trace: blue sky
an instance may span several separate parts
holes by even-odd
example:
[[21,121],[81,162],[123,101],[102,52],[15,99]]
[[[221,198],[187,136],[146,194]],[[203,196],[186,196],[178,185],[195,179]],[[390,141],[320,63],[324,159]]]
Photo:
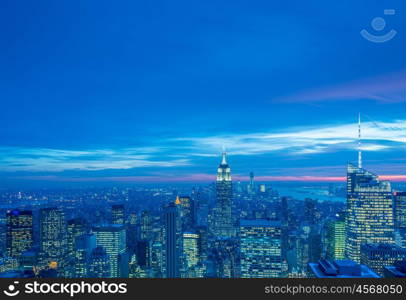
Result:
[[[406,131],[406,42],[406,2],[398,1],[261,1],[120,1],[7,1],[0,2],[0,121],[0,175],[5,180],[132,180],[136,181],[195,180],[209,180],[215,172],[223,146],[227,149],[233,174],[244,177],[251,169],[259,176],[274,179],[294,176],[333,177],[344,175],[346,162],[356,159],[356,122],[359,111],[363,116],[363,143],[365,167],[384,175],[405,175]],[[378,44],[365,40],[360,34],[362,28],[379,35],[395,29],[398,33],[393,40]],[[374,31],[370,21],[375,17],[384,17],[387,27],[381,32]],[[390,8],[396,9],[396,15],[384,15],[383,10]]]

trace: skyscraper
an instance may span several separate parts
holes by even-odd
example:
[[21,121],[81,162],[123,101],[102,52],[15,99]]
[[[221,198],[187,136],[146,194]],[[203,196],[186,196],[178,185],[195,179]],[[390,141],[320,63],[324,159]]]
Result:
[[91,253],[90,260],[89,258],[89,263],[88,276],[91,278],[108,278],[112,277],[111,274],[111,268],[109,256],[106,252],[106,251],[103,247],[99,246],[94,249]]
[[77,238],[85,234],[86,230],[86,224],[84,219],[80,218],[75,218],[67,221],[67,254],[65,272],[64,277],[74,277],[76,273],[75,270],[75,265],[77,261],[76,255],[75,251]]
[[378,176],[362,168],[362,157],[360,147],[360,141],[361,133],[359,120],[359,142],[358,167],[348,163],[347,172],[347,207],[346,230],[346,254],[348,258],[359,263],[360,259],[361,245],[367,243],[394,243],[394,230],[393,199],[391,187],[389,181],[381,181]]
[[92,230],[96,236],[96,243],[98,247],[100,246],[104,248],[109,257],[110,263],[110,277],[115,278],[120,277],[120,267],[119,262],[120,256],[126,252],[126,231],[122,225],[115,224],[110,226],[104,226],[96,227]]
[[187,268],[192,268],[196,266],[198,264],[199,260],[199,236],[197,233],[193,232],[184,232],[183,235],[183,251],[185,255],[186,264]]
[[112,205],[111,214],[112,220],[112,224],[114,224],[123,225],[125,220],[125,213],[124,206],[122,205]]
[[406,250],[394,244],[363,244],[361,247],[361,263],[366,265],[382,277],[384,274],[384,268],[389,266],[393,266],[397,262],[406,261]]
[[406,248],[406,192],[398,192],[398,191],[394,193],[394,205],[395,227],[395,231],[396,241],[398,245],[404,248]]
[[52,264],[52,266],[63,267],[66,259],[67,247],[67,232],[64,212],[57,208],[46,208],[40,210],[40,255],[42,264],[47,265]]
[[17,209],[15,210],[10,210],[6,212],[6,245],[7,255],[11,257],[16,258],[20,256],[24,251],[28,250],[32,247],[33,241],[33,220],[32,211],[21,211]]
[[281,234],[281,226],[280,222],[257,219],[258,220],[240,220],[240,241],[241,263],[241,278],[276,278],[281,276],[282,270]]
[[143,212],[142,210],[140,221],[140,237],[142,240],[146,240],[150,239],[151,235],[151,229],[152,231],[151,224],[151,219],[150,215],[148,211],[144,210]]
[[75,249],[75,246],[76,238],[86,233],[86,223],[84,219],[80,218],[76,218],[74,219],[68,220],[67,225],[67,238],[68,254],[71,256]]
[[195,223],[195,209],[194,202],[190,197],[186,196],[183,196],[179,197],[179,195],[176,199],[175,204],[179,205],[180,207],[180,216],[182,219],[182,226],[184,231],[190,230],[194,227]]
[[396,192],[394,193],[395,211],[395,224],[396,228],[406,229],[406,192]]
[[234,225],[232,211],[232,187],[231,170],[227,162],[226,158],[226,154],[224,151],[222,155],[222,160],[218,168],[217,174],[216,185],[216,205],[214,213],[214,231],[215,235],[223,237],[231,237],[235,236],[236,232]]
[[87,233],[76,237],[75,240],[74,259],[73,278],[83,278],[87,276],[87,267],[90,261],[90,257],[92,252],[96,247],[96,238],[94,234]]
[[316,208],[317,200],[315,200],[310,198],[306,198],[304,201],[304,213],[305,221],[309,223],[308,224],[312,226],[315,225],[316,221]]
[[326,248],[325,246],[326,254],[326,258],[333,260],[341,260],[345,258],[345,220],[343,215],[337,215],[336,217],[328,220],[325,225],[325,236]]
[[349,163],[347,174],[347,209],[346,232],[347,237],[346,250],[348,258],[360,263],[360,248],[363,243],[394,243],[394,237],[393,201],[390,183],[386,181],[380,181],[376,175],[361,168],[358,168]]
[[165,231],[164,247],[165,251],[164,253],[165,257],[165,272],[166,278],[176,278],[180,277],[180,265],[181,241],[181,225],[179,215],[178,208],[174,203],[170,203],[165,209],[164,213]]
[[254,174],[253,172],[250,172],[249,177],[250,179],[248,187],[248,191],[250,194],[254,194],[255,190]]

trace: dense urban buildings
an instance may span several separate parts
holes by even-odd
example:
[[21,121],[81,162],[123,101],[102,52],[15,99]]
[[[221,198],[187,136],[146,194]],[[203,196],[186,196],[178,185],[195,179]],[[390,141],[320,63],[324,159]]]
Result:
[[[394,192],[391,184],[358,165],[348,164],[346,188],[343,184],[316,184],[314,188],[318,197],[281,195],[270,183],[254,182],[254,172],[248,174],[249,181],[232,183],[230,166],[223,152],[215,183],[209,185],[174,187],[169,185],[160,187],[126,187],[75,189],[48,191],[8,191],[1,194],[3,216],[0,220],[0,231],[4,237],[1,244],[0,273],[20,277],[125,278],[250,278],[305,277],[328,278],[404,277],[406,257],[405,236],[405,195],[400,184]],[[9,207],[10,199],[14,199],[15,207]],[[342,200],[331,201],[331,196]]]

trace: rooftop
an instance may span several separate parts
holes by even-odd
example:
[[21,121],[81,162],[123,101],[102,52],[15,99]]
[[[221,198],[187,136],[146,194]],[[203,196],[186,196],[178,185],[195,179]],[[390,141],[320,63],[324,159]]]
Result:
[[280,227],[281,225],[280,221],[272,221],[265,219],[256,219],[252,220],[246,219],[242,219],[244,220],[240,220],[240,226],[243,227]]
[[379,278],[379,275],[378,275],[366,266],[358,264],[356,262],[349,260],[321,260],[317,263],[309,263],[309,267],[311,271],[312,271],[316,278]]

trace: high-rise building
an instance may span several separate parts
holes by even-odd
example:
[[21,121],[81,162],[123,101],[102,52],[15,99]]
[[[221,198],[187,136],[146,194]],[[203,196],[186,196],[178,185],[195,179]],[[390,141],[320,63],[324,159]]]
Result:
[[396,243],[400,246],[404,248],[406,248],[406,192],[400,192],[398,191],[394,193],[394,208],[395,214],[394,212],[395,220],[395,229]]
[[67,238],[68,254],[71,256],[75,249],[75,244],[76,238],[85,234],[86,232],[86,221],[82,218],[75,218],[67,221]]
[[395,218],[395,227],[401,229],[406,229],[406,192],[395,192],[394,194],[394,198]]
[[147,240],[151,238],[151,233],[152,229],[151,222],[151,217],[148,211],[144,210],[143,212],[142,210],[140,221],[140,238],[143,240]]
[[208,264],[206,271],[208,277],[224,278],[236,278],[240,277],[240,269],[238,263],[238,254],[239,247],[236,239],[230,238],[219,238],[214,241],[210,246],[208,257],[206,264]]
[[151,246],[151,242],[147,240],[141,240],[137,242],[136,250],[137,264],[141,267],[149,267],[150,265]]
[[282,270],[281,234],[281,226],[280,222],[257,219],[258,220],[240,220],[240,241],[241,263],[241,278],[276,278],[281,276]]
[[378,176],[362,168],[361,135],[361,119],[359,115],[358,126],[358,167],[352,164],[348,164],[347,171],[347,204],[346,227],[346,257],[359,263],[361,260],[361,245],[367,243],[385,243],[389,244],[394,243],[394,226],[393,203],[393,197],[390,183],[387,181],[381,181]]
[[198,243],[199,251],[198,249],[200,262],[202,262],[206,260],[207,259],[208,251],[208,240],[207,227],[203,226],[200,226],[196,228],[196,232],[199,236]]
[[97,246],[91,253],[91,255],[89,261],[88,277],[93,278],[108,278],[112,277],[111,274],[111,269],[110,260],[109,256],[104,248],[100,246]]
[[125,221],[125,213],[124,206],[122,205],[112,205],[111,214],[112,220],[112,224],[114,224],[123,225]]
[[17,209],[15,210],[10,210],[6,212],[6,245],[7,255],[14,258],[18,258],[24,251],[28,250],[32,247],[33,243],[33,220],[32,211],[21,211]]
[[194,202],[190,197],[186,196],[178,196],[175,201],[175,204],[180,206],[180,216],[182,220],[182,227],[184,231],[190,230],[194,227],[195,223],[195,209]]
[[311,231],[310,227],[306,224],[304,225],[303,225],[300,231],[296,233],[297,235],[295,239],[295,251],[296,263],[297,271],[301,274],[305,275],[307,272],[307,268],[308,264],[311,260],[310,261],[311,248],[310,244],[311,240],[310,237]]
[[75,238],[75,244],[74,242],[75,247],[74,252],[73,276],[71,277],[78,278],[85,278],[87,275],[88,264],[89,264],[92,251],[96,248],[96,239],[95,234],[87,233],[82,235]]
[[[83,236],[86,232],[86,221],[82,218],[75,218],[67,221],[67,249],[66,266],[64,272],[64,277],[76,277],[75,265],[77,261],[75,250],[76,250],[76,241],[78,237]],[[83,278],[87,274],[81,274]]]
[[378,176],[362,168],[349,164],[347,172],[347,207],[346,230],[346,254],[348,258],[357,262],[361,262],[361,245],[367,243],[394,243],[394,228],[393,201],[391,187],[389,181],[380,181]]
[[222,155],[222,160],[218,168],[217,174],[216,185],[216,206],[214,212],[213,229],[215,236],[228,237],[232,237],[236,235],[236,232],[233,219],[232,208],[232,186],[231,171],[230,167],[227,162],[226,158],[226,154],[224,151]]
[[327,220],[325,226],[325,244],[326,258],[334,260],[341,260],[345,258],[345,219],[343,214],[335,216],[337,217]]
[[406,278],[406,261],[398,261],[400,262],[395,262],[393,266],[390,266],[384,267],[384,277],[387,278]]
[[151,250],[150,265],[154,277],[158,278],[162,277],[163,263],[163,247],[162,243],[158,241],[154,241],[151,246]]
[[145,269],[138,264],[136,255],[133,255],[130,260],[129,267],[129,278],[147,278],[148,276],[148,275]]
[[317,200],[312,199],[310,198],[306,198],[304,201],[304,214],[305,220],[308,224],[312,226],[316,224],[316,208]]
[[40,210],[40,254],[42,265],[50,265],[54,268],[63,268],[66,260],[67,248],[67,231],[64,212],[57,208],[45,208]]
[[199,262],[199,236],[197,233],[193,232],[184,232],[183,235],[183,251],[185,255],[186,264],[187,268],[192,268],[196,266]]
[[393,266],[397,262],[402,261],[406,261],[406,250],[394,244],[363,244],[361,247],[361,263],[366,265],[382,277],[384,274],[384,268],[388,266]]
[[131,226],[135,226],[137,223],[137,216],[136,212],[131,212],[129,217],[128,220],[128,224]]
[[165,224],[164,231],[165,229],[164,238],[164,244],[165,266],[164,264],[165,274],[166,278],[176,278],[180,277],[180,263],[181,245],[182,247],[181,238],[182,240],[181,231],[181,225],[178,208],[175,203],[171,203],[164,209],[164,220]]
[[115,278],[120,277],[121,271],[119,262],[120,256],[126,252],[126,232],[123,226],[118,224],[114,224],[109,226],[104,226],[94,227],[93,231],[96,237],[96,243],[98,247],[100,246],[104,248],[109,257],[110,263],[110,277]]
[[249,177],[250,178],[248,188],[248,193],[253,194],[255,193],[255,189],[254,174],[253,172],[250,172]]

